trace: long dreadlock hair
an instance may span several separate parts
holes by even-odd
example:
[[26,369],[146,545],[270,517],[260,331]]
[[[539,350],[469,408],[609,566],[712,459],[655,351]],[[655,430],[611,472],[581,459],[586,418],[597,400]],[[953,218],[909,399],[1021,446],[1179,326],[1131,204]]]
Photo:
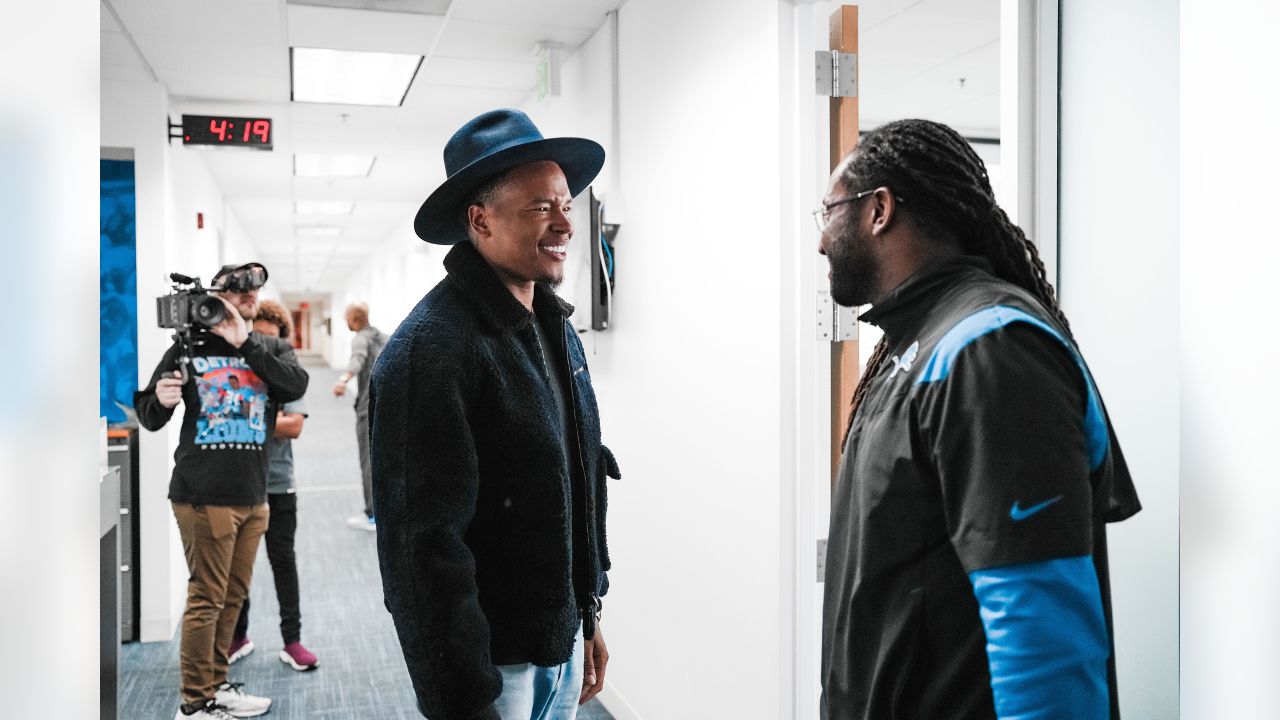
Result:
[[[850,192],[885,186],[904,199],[910,215],[922,232],[934,239],[948,239],[958,243],[963,253],[989,259],[997,276],[1032,293],[1070,336],[1070,325],[1057,302],[1053,288],[1046,279],[1045,268],[1035,245],[997,204],[985,166],[969,144],[958,132],[941,123],[911,118],[883,125],[862,138],[839,181]],[[853,418],[869,385],[869,379],[888,353],[887,342],[881,337],[854,392],[844,439],[851,430]]]

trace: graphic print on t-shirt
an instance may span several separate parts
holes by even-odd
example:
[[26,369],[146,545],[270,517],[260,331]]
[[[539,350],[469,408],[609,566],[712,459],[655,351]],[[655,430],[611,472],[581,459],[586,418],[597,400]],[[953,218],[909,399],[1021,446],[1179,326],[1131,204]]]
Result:
[[259,448],[266,443],[265,413],[267,398],[267,389],[261,379],[251,370],[243,357],[210,356],[191,358],[197,374],[196,378],[199,406],[194,443],[198,446],[232,449],[248,449],[255,446]]

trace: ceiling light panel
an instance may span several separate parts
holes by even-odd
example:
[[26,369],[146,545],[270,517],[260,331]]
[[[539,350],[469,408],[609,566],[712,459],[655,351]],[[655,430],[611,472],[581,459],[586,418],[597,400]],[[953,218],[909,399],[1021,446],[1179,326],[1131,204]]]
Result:
[[407,13],[430,15],[444,15],[450,4],[451,0],[288,0],[288,4],[375,11]]
[[300,200],[295,202],[295,212],[299,215],[332,215],[339,216],[352,214],[354,207],[354,202],[342,201],[314,200]]
[[392,12],[377,12],[339,8],[290,4],[286,6],[287,46],[298,47],[380,51],[421,55],[446,24],[443,16]]
[[295,47],[291,49],[292,99],[297,102],[383,106],[400,106],[422,62],[423,55]]
[[336,238],[342,234],[342,228],[338,226],[317,225],[313,226],[301,226],[297,227],[295,233],[297,237],[311,239]]
[[376,158],[372,155],[347,154],[331,155],[308,153],[299,153],[294,155],[294,172],[296,177],[317,178],[354,178],[367,177],[370,173]]

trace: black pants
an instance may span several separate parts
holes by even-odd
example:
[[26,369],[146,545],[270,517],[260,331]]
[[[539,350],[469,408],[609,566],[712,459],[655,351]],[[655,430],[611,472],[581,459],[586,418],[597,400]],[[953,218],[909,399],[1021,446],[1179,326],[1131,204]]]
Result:
[[[280,608],[282,638],[286,645],[300,640],[299,584],[294,547],[297,522],[297,495],[292,493],[268,494],[270,521],[265,535],[266,551],[273,575]],[[246,596],[233,636],[240,638],[247,635],[249,620],[249,601]]]

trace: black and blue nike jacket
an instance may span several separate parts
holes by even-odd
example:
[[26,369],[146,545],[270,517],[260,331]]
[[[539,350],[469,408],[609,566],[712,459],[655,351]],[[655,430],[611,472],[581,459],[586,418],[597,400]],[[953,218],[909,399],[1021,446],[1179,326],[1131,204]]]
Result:
[[824,595],[822,667],[822,717],[831,720],[987,720],[998,717],[1119,718],[1104,524],[1132,517],[1141,508],[1130,475],[1093,378],[1070,336],[1031,293],[997,278],[985,259],[965,256],[926,266],[860,318],[883,329],[890,352],[878,367],[868,368],[870,386],[854,416],[845,444],[831,514]]

